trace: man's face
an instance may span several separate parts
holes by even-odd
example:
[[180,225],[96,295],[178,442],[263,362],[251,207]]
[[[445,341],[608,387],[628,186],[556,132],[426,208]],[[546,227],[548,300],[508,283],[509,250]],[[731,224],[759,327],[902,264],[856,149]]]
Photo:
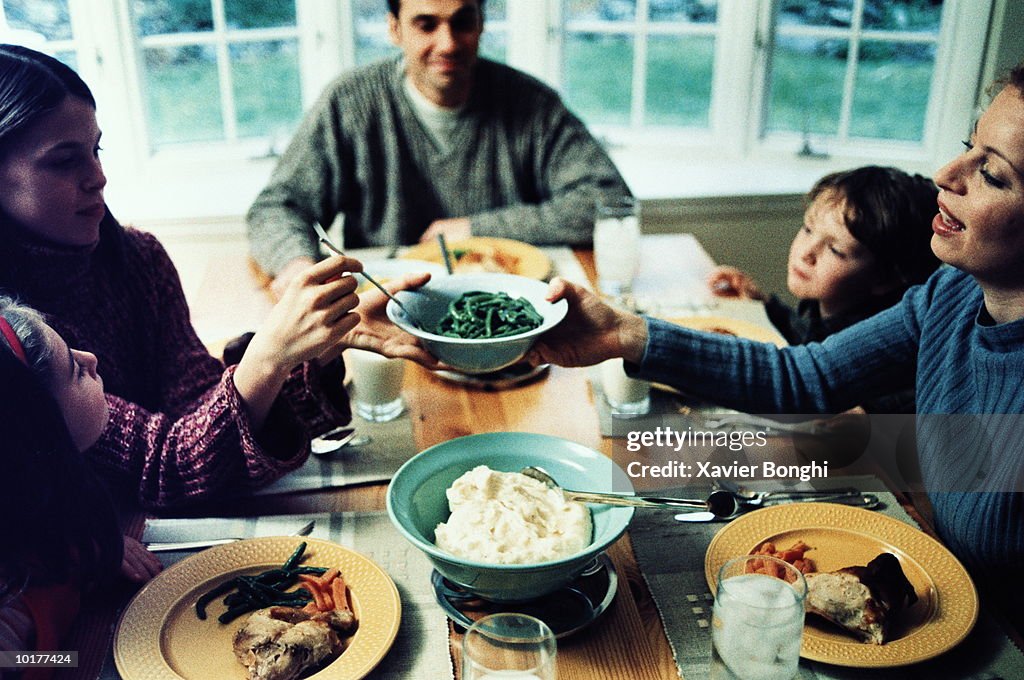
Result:
[[408,77],[416,88],[429,100],[440,106],[453,107],[463,104],[468,97],[483,27],[483,19],[477,0],[402,0],[398,17],[388,14],[391,41],[404,52]]

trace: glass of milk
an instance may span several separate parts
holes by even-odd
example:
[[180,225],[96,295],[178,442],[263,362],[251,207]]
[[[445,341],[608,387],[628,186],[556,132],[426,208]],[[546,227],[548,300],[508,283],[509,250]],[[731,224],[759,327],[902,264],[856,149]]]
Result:
[[594,255],[600,291],[605,295],[620,298],[626,298],[631,292],[633,281],[638,271],[640,262],[640,206],[634,197],[625,195],[599,197],[597,201],[593,239]]
[[462,646],[462,680],[556,680],[556,641],[553,632],[543,621],[525,614],[507,612],[489,615],[478,620],[466,631]]
[[373,352],[356,349],[347,349],[344,353],[346,364],[352,375],[352,402],[355,413],[366,421],[385,422],[396,418],[405,410],[401,394],[405,365],[405,360],[388,358]]
[[[790,564],[774,557],[746,556],[726,562],[719,572],[712,621],[712,662],[710,676],[711,680],[791,680],[797,676],[804,619],[804,603],[807,587],[803,574]],[[753,571],[762,564],[767,564],[785,576],[785,580]]]
[[617,358],[604,361],[600,366],[601,385],[604,396],[613,413],[631,415],[643,415],[650,412],[650,383],[630,377],[625,373],[623,359]]

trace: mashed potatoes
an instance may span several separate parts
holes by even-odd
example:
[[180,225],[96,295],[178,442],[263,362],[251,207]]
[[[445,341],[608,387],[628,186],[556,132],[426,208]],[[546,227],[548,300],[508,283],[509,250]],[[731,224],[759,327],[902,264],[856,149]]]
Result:
[[585,505],[564,499],[562,493],[520,473],[495,471],[482,465],[462,474],[446,492],[451,512],[448,522],[437,525],[435,533],[437,546],[457,556],[475,561],[500,564],[531,564],[563,558],[581,551],[590,543],[592,531],[591,514]]

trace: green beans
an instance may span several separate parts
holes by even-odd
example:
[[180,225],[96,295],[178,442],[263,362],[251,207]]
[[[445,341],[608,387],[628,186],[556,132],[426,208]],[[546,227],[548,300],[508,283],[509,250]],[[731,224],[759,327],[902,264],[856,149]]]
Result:
[[227,623],[246,613],[271,606],[286,606],[301,607],[312,600],[312,595],[304,589],[290,591],[289,588],[295,585],[300,574],[322,575],[327,569],[320,567],[298,566],[308,544],[303,541],[281,567],[270,569],[255,575],[243,575],[227,580],[198,598],[195,604],[196,617],[203,621],[207,618],[206,607],[220,596],[225,596],[222,601],[227,610],[217,618],[220,623]]
[[437,325],[436,333],[443,336],[467,339],[486,339],[506,337],[521,334],[540,326],[543,320],[529,301],[524,298],[512,298],[504,292],[493,293],[471,290],[449,304],[447,313]]

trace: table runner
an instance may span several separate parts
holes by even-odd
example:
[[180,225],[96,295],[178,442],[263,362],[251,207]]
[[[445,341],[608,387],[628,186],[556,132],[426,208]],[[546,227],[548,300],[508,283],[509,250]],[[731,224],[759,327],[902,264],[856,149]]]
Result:
[[355,428],[358,435],[370,435],[371,441],[367,444],[356,447],[344,447],[333,453],[321,456],[311,455],[302,466],[267,486],[253,492],[257,495],[263,495],[320,489],[367,483],[388,481],[403,463],[418,452],[414,437],[412,419],[406,411],[399,418],[385,423],[368,422],[353,413],[351,426]]
[[[373,680],[405,680],[409,678],[430,678],[434,680],[450,680],[454,677],[449,649],[449,630],[447,617],[436,603],[430,582],[431,566],[425,556],[400,535],[384,512],[366,513],[331,513],[240,518],[154,519],[147,521],[142,541],[180,541],[229,536],[256,537],[292,534],[310,520],[317,520],[311,536],[332,541],[351,548],[376,562],[391,576],[399,590],[402,604],[402,620],[394,645],[379,666],[367,677]],[[110,653],[100,676],[102,680],[119,679]],[[159,553],[165,565],[180,561],[194,552]]]
[[[711,655],[710,623],[713,597],[707,586],[704,573],[704,556],[711,539],[724,525],[720,523],[695,523],[675,522],[672,512],[638,509],[629,531],[637,562],[655,601],[681,677],[685,680],[708,679]],[[992,680],[1024,677],[1024,657],[994,621],[982,612],[974,629],[967,639],[951,651],[931,661],[894,669],[851,669],[801,659],[799,676],[801,680],[932,680],[947,678],[961,680]],[[874,491],[884,504],[882,513],[918,527],[891,493]]]

